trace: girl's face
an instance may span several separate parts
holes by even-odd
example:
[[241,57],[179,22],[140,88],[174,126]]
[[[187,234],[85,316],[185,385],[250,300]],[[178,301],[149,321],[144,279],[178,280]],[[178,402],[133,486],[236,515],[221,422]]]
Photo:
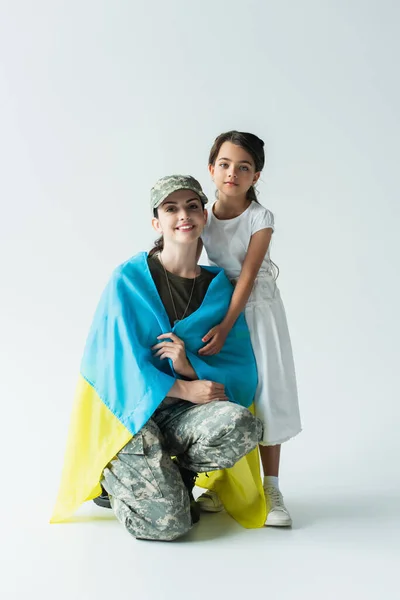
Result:
[[200,236],[204,228],[207,217],[207,211],[205,211],[201,202],[196,193],[190,190],[179,190],[169,195],[158,208],[158,218],[153,218],[152,223],[154,229],[164,237],[164,243],[171,241],[186,244],[196,241]]
[[255,184],[259,178],[261,172],[256,172],[254,161],[250,154],[245,150],[239,146],[230,142],[224,142],[221,147],[214,165],[209,165],[209,171],[213,179],[218,190],[229,197],[235,197],[245,195],[251,186]]

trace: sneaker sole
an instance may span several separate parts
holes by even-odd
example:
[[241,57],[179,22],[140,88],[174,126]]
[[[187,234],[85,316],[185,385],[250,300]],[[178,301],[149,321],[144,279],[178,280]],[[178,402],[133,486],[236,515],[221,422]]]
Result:
[[215,513],[221,512],[225,509],[222,507],[205,507],[201,502],[197,502],[197,504],[202,512],[206,512]]
[[292,520],[288,521],[276,522],[274,523],[266,521],[264,525],[266,527],[288,527],[286,528],[292,527]]

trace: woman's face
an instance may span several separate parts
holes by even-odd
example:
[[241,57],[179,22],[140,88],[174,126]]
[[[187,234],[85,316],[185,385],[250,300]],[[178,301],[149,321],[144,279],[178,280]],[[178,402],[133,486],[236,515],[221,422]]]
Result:
[[187,244],[197,240],[200,236],[204,228],[207,217],[207,213],[204,209],[202,204],[196,193],[190,190],[179,190],[169,195],[158,208],[158,218],[153,218],[152,222],[154,229],[164,237],[164,244],[170,241],[177,243]]

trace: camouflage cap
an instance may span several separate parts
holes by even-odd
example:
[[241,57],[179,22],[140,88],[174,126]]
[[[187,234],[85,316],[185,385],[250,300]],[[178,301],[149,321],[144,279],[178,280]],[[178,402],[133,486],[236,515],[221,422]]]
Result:
[[196,179],[191,176],[177,175],[171,175],[159,179],[151,189],[151,197],[150,199],[151,209],[154,210],[159,207],[164,200],[171,194],[176,191],[183,190],[191,190],[197,194],[204,206],[208,201],[208,200],[202,189],[200,184]]

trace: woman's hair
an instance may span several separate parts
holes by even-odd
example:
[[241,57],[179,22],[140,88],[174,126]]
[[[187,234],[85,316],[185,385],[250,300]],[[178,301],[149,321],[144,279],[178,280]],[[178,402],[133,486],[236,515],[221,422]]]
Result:
[[[163,236],[160,236],[154,243],[154,247],[149,251],[148,256],[150,257],[157,253],[162,251],[164,248],[164,240]],[[154,218],[158,218],[158,208],[157,208],[153,210],[153,214]],[[200,198],[200,200],[204,210],[205,205],[204,204]]]
[[[150,257],[157,253],[162,251],[164,247],[164,240],[163,236],[160,236],[154,243],[154,247],[149,251],[148,256]],[[158,208],[153,209],[153,216],[154,218],[158,218]]]
[[[230,142],[242,148],[251,155],[255,165],[255,171],[258,172],[262,171],[265,161],[264,142],[254,134],[232,130],[228,132],[220,134],[215,140],[209,155],[209,165],[215,165],[222,144],[226,142]],[[247,192],[246,197],[249,200],[258,202],[254,186],[251,186]]]

